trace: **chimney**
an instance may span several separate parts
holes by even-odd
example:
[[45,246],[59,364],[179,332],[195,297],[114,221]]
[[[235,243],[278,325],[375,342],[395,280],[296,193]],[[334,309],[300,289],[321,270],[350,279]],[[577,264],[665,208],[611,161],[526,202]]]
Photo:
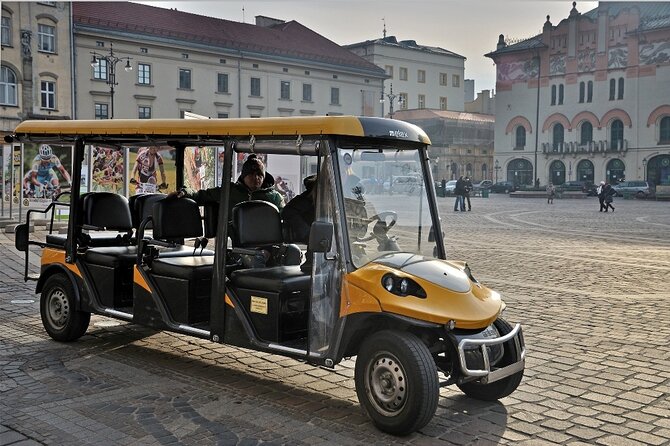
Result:
[[497,51],[506,47],[506,43],[503,34],[501,34],[500,33],[499,38],[497,45]]

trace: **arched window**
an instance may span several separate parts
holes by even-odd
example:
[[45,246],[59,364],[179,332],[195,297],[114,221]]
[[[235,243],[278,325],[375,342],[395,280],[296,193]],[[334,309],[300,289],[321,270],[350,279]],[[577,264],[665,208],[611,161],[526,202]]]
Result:
[[514,159],[507,165],[507,181],[513,182],[515,186],[526,185],[531,185],[533,182],[533,167],[530,161],[523,159]]
[[609,100],[614,100],[616,95],[616,80],[614,79],[610,79],[610,83],[609,88],[610,86],[609,93]]
[[552,85],[551,88],[551,105],[556,105],[556,85]]
[[582,123],[580,130],[580,145],[587,145],[593,140],[592,135],[593,137],[593,127],[591,123],[587,121]]
[[564,96],[564,85],[562,84],[560,84],[558,90],[558,105],[562,105],[563,104]]
[[520,125],[516,129],[515,148],[518,149],[522,149],[525,147],[526,143],[526,128]]
[[8,67],[4,66],[0,68],[0,105],[8,105],[17,106],[17,82],[16,73]]
[[624,126],[622,120],[617,119],[612,122],[610,130],[610,144],[611,150],[617,150],[622,146],[623,142],[623,130]]
[[556,160],[551,163],[550,168],[550,175],[549,180],[555,185],[560,185],[565,183],[565,165],[561,160]]
[[594,167],[593,163],[589,160],[580,160],[577,166],[577,180],[592,183],[594,182]]
[[467,163],[466,168],[466,176],[472,177],[473,175],[472,165],[471,163]]
[[617,99],[621,100],[624,96],[624,79],[622,76],[618,81],[618,92]]
[[580,82],[579,87],[579,103],[583,103],[585,99],[585,84],[584,82]]
[[664,116],[660,121],[660,126],[659,143],[670,143],[670,116]]
[[593,98],[593,81],[588,81],[587,86],[587,102],[590,103],[592,102]]
[[561,147],[561,146],[564,141],[564,128],[562,124],[558,123],[553,126],[553,138],[552,142],[554,151],[558,151]]
[[483,163],[481,166],[481,178],[483,179],[487,179],[488,177],[488,168],[486,163]]
[[607,163],[606,168],[606,179],[608,183],[615,184],[624,180],[625,176],[625,165],[621,160],[617,159],[612,159]]

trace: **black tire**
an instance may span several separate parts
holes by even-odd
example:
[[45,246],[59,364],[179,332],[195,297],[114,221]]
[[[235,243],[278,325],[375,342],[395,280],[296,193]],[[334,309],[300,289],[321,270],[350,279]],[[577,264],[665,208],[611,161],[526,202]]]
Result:
[[[514,392],[519,385],[522,379],[524,371],[521,371],[495,382],[487,384],[482,384],[474,382],[470,382],[457,385],[467,396],[480,400],[487,401],[494,401],[507,396]],[[519,353],[513,339],[504,344],[505,352],[498,366],[506,366],[516,361]],[[501,336],[510,333],[513,327],[503,319],[499,318],[494,323]]]
[[373,422],[380,430],[395,435],[407,435],[425,426],[432,418],[436,410],[439,398],[439,385],[436,365],[427,347],[417,337],[410,333],[386,330],[374,334],[364,342],[358,354],[355,366],[355,382],[358,399]]
[[638,191],[636,194],[637,198],[640,199],[645,198],[645,193],[642,191]]
[[41,294],[40,305],[40,312],[43,325],[50,337],[57,341],[66,342],[73,341],[83,336],[87,329],[90,321],[90,313],[76,310],[75,294],[73,285],[69,279],[64,274],[55,274],[47,279]]

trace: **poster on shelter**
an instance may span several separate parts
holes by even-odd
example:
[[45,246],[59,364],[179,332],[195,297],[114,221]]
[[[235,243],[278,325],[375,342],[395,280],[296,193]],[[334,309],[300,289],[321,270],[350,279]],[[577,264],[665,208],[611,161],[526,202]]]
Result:
[[11,194],[11,169],[9,161],[11,160],[11,146],[7,145],[2,145],[2,164],[1,162],[0,167],[2,170],[2,200],[3,204],[9,201],[9,198]]
[[50,144],[40,144],[26,143],[24,146],[22,170],[17,178],[22,178],[22,187],[16,190],[23,190],[23,205],[33,207],[45,207],[59,194],[70,187],[72,167],[72,147]]
[[271,173],[275,181],[275,189],[282,195],[285,204],[302,191],[300,158],[292,155],[278,155],[274,154],[267,156],[266,165],[266,170]]
[[93,192],[110,192],[118,194],[123,194],[125,185],[124,176],[124,149],[113,148],[100,146],[91,146],[91,164],[92,162],[90,190]]
[[215,186],[216,171],[217,147],[186,147],[184,154],[184,186],[193,191],[212,188]]
[[153,193],[157,192],[164,193],[174,190],[176,182],[176,171],[174,163],[174,148],[167,146],[146,146],[148,147],[131,148],[128,157],[129,163],[132,167],[129,174],[129,178],[131,185],[129,194]]

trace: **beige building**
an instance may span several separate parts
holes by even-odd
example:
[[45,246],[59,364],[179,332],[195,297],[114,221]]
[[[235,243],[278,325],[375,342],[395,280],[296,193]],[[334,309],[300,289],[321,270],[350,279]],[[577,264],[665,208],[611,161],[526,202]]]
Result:
[[256,18],[256,24],[241,23],[127,2],[74,2],[72,7],[75,39],[76,113],[78,119],[113,118],[178,118],[189,112],[213,118],[242,117],[332,115],[347,114],[377,116],[381,114],[380,96],[384,71],[295,21],[286,22],[261,16]]
[[0,132],[3,136],[13,130],[20,121],[27,119],[71,119],[73,115],[72,86],[72,54],[70,12],[70,2],[1,2],[0,106]]

